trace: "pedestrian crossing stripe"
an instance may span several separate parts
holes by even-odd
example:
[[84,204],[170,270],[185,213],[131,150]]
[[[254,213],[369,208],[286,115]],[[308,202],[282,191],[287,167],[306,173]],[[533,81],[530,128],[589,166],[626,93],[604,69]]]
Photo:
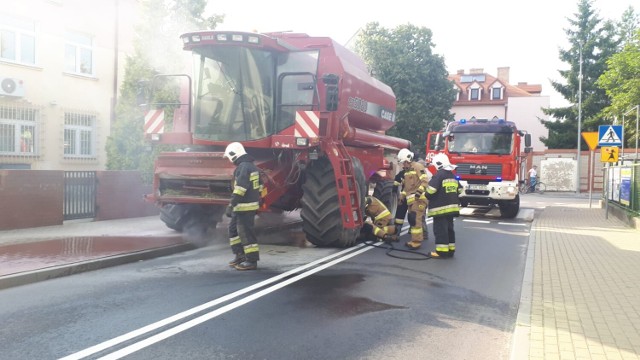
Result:
[[598,146],[611,146],[622,145],[622,139],[621,141],[622,131],[622,126],[605,125],[601,125],[599,128],[599,137]]

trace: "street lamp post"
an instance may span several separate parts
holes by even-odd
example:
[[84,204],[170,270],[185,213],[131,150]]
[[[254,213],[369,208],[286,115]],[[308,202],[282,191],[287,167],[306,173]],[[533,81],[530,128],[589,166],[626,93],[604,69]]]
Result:
[[580,195],[580,178],[581,180],[580,174],[581,136],[581,130],[582,112],[581,108],[582,98],[582,45],[583,44],[579,43],[579,73],[578,77],[579,81],[578,98],[578,121],[577,144],[577,165],[576,169],[577,175],[577,185],[576,194]]

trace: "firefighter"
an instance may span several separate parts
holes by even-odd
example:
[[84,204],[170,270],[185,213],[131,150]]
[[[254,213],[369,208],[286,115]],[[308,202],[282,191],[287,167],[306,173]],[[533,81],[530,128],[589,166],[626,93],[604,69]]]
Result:
[[433,229],[435,237],[435,251],[431,252],[431,258],[448,258],[453,257],[456,249],[455,244],[454,217],[459,216],[459,195],[462,191],[460,184],[453,173],[456,166],[451,164],[446,154],[442,153],[438,153],[433,157],[432,164],[434,164],[437,170],[436,174],[432,177],[426,190],[429,201],[428,206],[428,216],[433,217]]
[[391,213],[382,201],[372,196],[367,196],[365,199],[365,215],[367,219],[361,230],[361,234],[364,240],[373,240],[377,238],[387,242],[398,242],[398,237],[396,234],[396,228],[392,222],[393,218]]
[[259,249],[254,227],[255,218],[259,205],[261,189],[260,170],[254,163],[253,157],[246,152],[241,143],[233,142],[227,146],[224,154],[236,167],[233,176],[233,190],[230,203],[225,212],[226,216],[231,218],[229,225],[229,234],[231,249],[235,256],[233,260],[228,263],[237,270],[256,270],[259,257]]
[[400,150],[397,155],[397,159],[403,168],[396,177],[394,183],[395,186],[403,186],[400,194],[398,207],[396,213],[395,223],[398,234],[400,233],[406,213],[410,226],[410,241],[405,244],[409,249],[419,249],[424,239],[423,227],[424,217],[428,202],[425,193],[428,183],[428,172],[423,165],[418,162],[414,161],[414,154],[409,150],[405,148]]

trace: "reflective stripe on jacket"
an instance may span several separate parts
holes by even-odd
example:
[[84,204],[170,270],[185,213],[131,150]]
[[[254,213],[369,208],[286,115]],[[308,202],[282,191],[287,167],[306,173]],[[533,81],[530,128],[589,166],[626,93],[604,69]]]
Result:
[[428,215],[431,216],[452,215],[457,216],[460,210],[458,197],[462,190],[462,188],[452,171],[441,169],[436,172],[429,182],[427,190],[427,198],[429,199],[428,210]]
[[261,193],[260,192],[262,186],[261,181],[259,168],[253,163],[254,159],[246,153],[236,160],[237,166],[234,172],[234,177],[233,182],[234,186],[231,198],[231,205],[236,212],[249,211],[254,211],[258,210]]

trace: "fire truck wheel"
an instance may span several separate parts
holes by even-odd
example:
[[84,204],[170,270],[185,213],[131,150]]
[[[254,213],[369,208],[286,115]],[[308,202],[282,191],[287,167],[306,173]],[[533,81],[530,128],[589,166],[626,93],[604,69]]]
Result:
[[501,217],[506,218],[515,218],[517,215],[519,211],[520,200],[519,199],[519,195],[516,195],[515,199],[513,201],[500,203],[499,206]]
[[[321,159],[313,162],[306,170],[306,180],[303,186],[301,217],[303,221],[303,230],[308,241],[317,246],[324,247],[348,247],[355,244],[355,239],[360,229],[345,229],[342,220],[334,170],[328,159]],[[356,182],[361,178],[363,182],[359,184],[357,192],[361,193],[360,188],[364,182],[364,175],[361,168],[362,175],[356,175]],[[358,194],[359,198],[365,199]]]

